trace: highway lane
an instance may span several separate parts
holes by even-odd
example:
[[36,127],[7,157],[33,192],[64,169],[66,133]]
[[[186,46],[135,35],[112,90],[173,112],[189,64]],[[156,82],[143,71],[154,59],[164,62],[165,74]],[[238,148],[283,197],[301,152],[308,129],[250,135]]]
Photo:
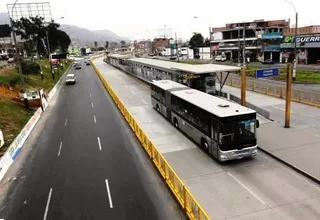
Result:
[[91,67],[83,65],[82,70],[70,70],[77,75],[77,84],[70,86],[63,85],[56,95],[34,130],[38,135],[33,135],[27,141],[17,160],[6,176],[1,184],[0,217],[7,220],[16,219],[185,219],[179,207],[157,173],[120,115]]
[[217,162],[205,154],[177,130],[151,107],[149,87],[132,77],[105,63],[101,60],[93,61],[102,74],[134,116],[179,176],[185,183],[195,197],[213,219],[253,220],[260,219],[270,220],[297,219],[312,219],[316,220],[320,219],[320,186],[272,158],[261,152],[255,158],[251,159],[221,163]]

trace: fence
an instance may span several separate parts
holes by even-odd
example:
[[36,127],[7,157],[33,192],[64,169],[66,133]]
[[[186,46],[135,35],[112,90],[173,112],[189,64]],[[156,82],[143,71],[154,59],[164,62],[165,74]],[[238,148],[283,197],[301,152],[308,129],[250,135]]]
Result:
[[[285,99],[286,95],[286,87],[285,87],[281,85],[271,84],[263,82],[259,82],[256,80],[251,79],[247,80],[247,90],[252,91],[266,95],[273,96],[279,98]],[[302,90],[296,89],[292,89],[292,101],[298,102],[303,104],[312,105],[310,106],[320,107],[320,93],[313,92]],[[237,87],[241,87],[241,79],[238,77],[229,76],[225,84],[230,86]]]
[[[115,103],[133,131],[138,139],[141,143],[146,152],[171,190],[180,204],[183,208],[190,219],[195,220],[207,220],[211,219],[208,216],[184,184],[157,148],[151,141],[149,137],[145,133],[118,97],[111,87],[105,80],[97,68],[92,64],[93,68],[102,82],[104,86],[109,93]],[[91,59],[92,62],[95,58]]]

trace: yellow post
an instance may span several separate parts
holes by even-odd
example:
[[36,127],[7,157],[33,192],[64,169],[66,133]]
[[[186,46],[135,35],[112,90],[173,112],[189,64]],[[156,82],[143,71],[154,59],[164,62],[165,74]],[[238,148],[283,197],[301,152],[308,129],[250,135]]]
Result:
[[244,65],[241,69],[241,104],[242,106],[246,106],[246,68]]
[[290,126],[291,107],[291,98],[292,88],[291,90],[292,82],[292,65],[293,64],[289,63],[287,65],[287,75],[286,92],[286,98],[285,115],[285,128],[289,128]]

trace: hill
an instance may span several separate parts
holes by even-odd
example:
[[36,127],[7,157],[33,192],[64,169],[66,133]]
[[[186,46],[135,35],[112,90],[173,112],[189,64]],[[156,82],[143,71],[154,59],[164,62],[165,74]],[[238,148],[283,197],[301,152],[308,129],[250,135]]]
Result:
[[[80,27],[73,25],[62,24],[60,28],[62,30],[66,32],[70,37],[74,46],[92,46],[94,45],[94,41],[97,41],[99,46],[104,46],[106,41],[119,43],[122,39],[123,40],[130,43],[130,39],[125,37],[121,37],[109,30],[98,30],[92,31],[88,29]],[[7,13],[0,13],[0,24],[5,24],[9,23],[9,18]]]

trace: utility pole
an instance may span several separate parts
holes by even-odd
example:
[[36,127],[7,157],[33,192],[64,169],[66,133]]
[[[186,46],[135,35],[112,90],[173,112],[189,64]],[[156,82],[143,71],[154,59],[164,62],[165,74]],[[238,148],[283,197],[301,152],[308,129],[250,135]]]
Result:
[[212,50],[211,45],[212,37],[211,28],[209,25],[209,44],[210,50],[209,48],[210,53],[209,51],[210,55],[209,53],[210,60],[210,63],[212,63]]
[[246,68],[245,51],[245,23],[244,21],[243,32],[243,65],[241,69],[241,104],[242,106],[246,106]]
[[238,26],[238,64],[239,68],[241,64],[240,57],[240,50],[241,52],[240,47],[240,26]]
[[296,21],[295,28],[294,43],[294,61],[293,66],[294,64],[293,69],[293,80],[294,82],[296,78],[296,74],[297,58],[297,37],[298,21],[298,12],[296,12]]
[[291,96],[292,74],[292,65],[293,64],[289,63],[287,65],[287,74],[286,91],[286,98],[285,115],[285,128],[290,128],[290,124],[291,108]]
[[179,52],[178,48],[179,50],[178,44],[177,35],[175,32],[175,38],[176,46],[176,50],[177,62],[179,62]]
[[49,32],[48,34],[49,30],[46,30],[46,34],[48,49],[48,57],[49,55],[48,59],[49,57],[50,72],[52,75],[52,67],[51,52],[50,45],[49,36]]

